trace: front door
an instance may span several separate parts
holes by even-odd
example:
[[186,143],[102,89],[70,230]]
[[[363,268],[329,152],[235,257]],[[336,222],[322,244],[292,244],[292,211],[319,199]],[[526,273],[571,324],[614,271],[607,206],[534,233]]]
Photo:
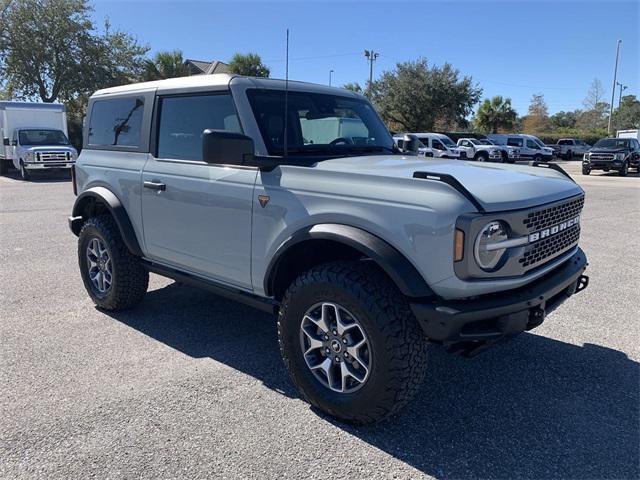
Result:
[[229,92],[218,93],[159,97],[157,107],[157,141],[142,173],[142,210],[145,248],[149,257],[153,260],[228,284],[251,289],[250,261],[252,202],[257,170],[208,164],[202,161],[202,132],[207,128],[240,132],[241,128]]

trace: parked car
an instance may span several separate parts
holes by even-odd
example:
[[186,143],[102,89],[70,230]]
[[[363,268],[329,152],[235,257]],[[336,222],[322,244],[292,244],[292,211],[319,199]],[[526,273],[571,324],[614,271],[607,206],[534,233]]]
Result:
[[563,139],[558,139],[557,144],[556,156],[560,157],[566,160],[571,160],[575,156],[579,155],[581,156],[588,152],[591,146],[581,140],[573,138],[567,138]]
[[476,140],[483,145],[489,145],[498,146],[502,150],[503,154],[503,163],[513,163],[520,159],[519,149],[517,148],[506,145],[499,145],[491,140],[487,138],[480,138]]
[[553,150],[545,145],[542,141],[533,135],[521,134],[490,134],[486,137],[500,145],[505,145],[518,148],[521,159],[530,159],[536,161],[549,161],[553,159]]
[[512,163],[516,161],[517,157],[514,148],[509,153],[505,148],[491,144],[487,145],[474,138],[462,138],[458,140],[457,145],[458,149],[465,153],[467,158],[479,161],[489,161],[501,163],[506,162]]
[[[587,286],[586,256],[578,246],[584,191],[561,169],[409,157],[401,153],[368,99],[354,92],[308,83],[212,74],[101,89],[89,99],[83,149],[75,167],[74,187],[78,194],[68,224],[77,237],[80,275],[90,298],[103,310],[120,310],[139,304],[148,289],[149,271],[191,284],[277,315],[279,345],[284,363],[302,396],[319,409],[345,421],[367,424],[391,416],[419,390],[426,371],[426,345],[429,340],[468,354],[542,324],[546,314]],[[344,130],[338,125],[345,114],[355,122]]]
[[640,144],[638,140],[634,138],[606,138],[598,141],[583,158],[582,171],[583,175],[588,175],[594,170],[603,170],[606,172],[613,170],[618,172],[620,176],[627,176],[629,168],[634,168],[640,173]]
[[77,157],[77,151],[70,144],[67,134],[67,124],[64,106],[60,104],[34,103],[2,101],[0,105],[0,137],[4,143],[0,151],[0,174],[6,174],[10,165],[18,169],[23,180],[29,180],[30,172],[57,169],[69,170]]
[[395,141],[402,140],[406,134],[415,135],[423,145],[419,147],[419,154],[425,156],[430,157],[452,159],[466,159],[466,154],[463,155],[463,153],[449,137],[443,134],[433,133],[408,133],[397,134],[393,137]]

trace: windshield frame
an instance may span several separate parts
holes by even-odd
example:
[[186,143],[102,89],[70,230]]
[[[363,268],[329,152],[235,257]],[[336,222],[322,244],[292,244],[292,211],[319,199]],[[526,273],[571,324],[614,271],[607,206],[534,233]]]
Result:
[[[288,91],[287,96],[289,111],[287,126],[287,140],[286,157],[300,157],[321,160],[329,157],[371,155],[378,154],[400,154],[393,137],[370,102],[363,97],[296,89]],[[296,112],[299,116],[305,109],[300,107],[307,103],[316,109],[308,120],[327,118],[345,119],[352,118],[366,129],[369,137],[364,137],[364,143],[306,143],[302,122],[296,122]],[[274,116],[275,108],[269,109],[269,103],[277,103],[282,97],[282,108],[284,109],[285,90],[277,88],[247,88],[245,92],[250,111],[269,157],[285,158],[284,138],[278,139],[279,143],[269,138],[269,129],[273,132],[282,127],[284,137],[284,126],[271,128],[268,124],[268,115]],[[329,114],[340,110],[350,110],[357,116],[353,117]],[[326,109],[326,116],[322,115],[322,108]],[[276,117],[276,124],[283,120]],[[306,117],[300,116],[300,120]],[[333,141],[343,137],[337,137]]]
[[[71,144],[66,134],[62,130],[50,128],[27,128],[23,129],[18,129],[18,141],[20,146],[32,147],[45,146],[70,146]],[[53,143],[49,142],[43,143],[33,143],[23,142],[28,139],[22,135],[26,132],[55,132],[61,135],[64,139],[66,143]]]

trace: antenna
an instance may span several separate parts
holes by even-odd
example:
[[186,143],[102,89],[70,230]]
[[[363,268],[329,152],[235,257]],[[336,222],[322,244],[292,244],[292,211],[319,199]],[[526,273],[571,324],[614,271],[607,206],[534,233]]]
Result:
[[285,65],[285,90],[284,113],[284,134],[283,138],[284,142],[283,152],[283,156],[287,158],[288,142],[288,70],[289,48],[289,30],[287,27],[286,32],[286,42]]

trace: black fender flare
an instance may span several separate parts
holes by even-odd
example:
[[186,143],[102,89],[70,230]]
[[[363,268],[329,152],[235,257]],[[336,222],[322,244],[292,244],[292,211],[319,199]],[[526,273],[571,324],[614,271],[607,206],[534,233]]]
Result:
[[316,224],[297,231],[278,247],[267,268],[264,281],[265,292],[269,297],[274,294],[279,264],[289,249],[295,245],[310,240],[329,240],[344,244],[355,249],[378,264],[397,286],[404,295],[417,298],[432,296],[434,293],[422,276],[409,260],[394,247],[381,238],[362,229],[348,225],[338,224]]
[[97,202],[105,206],[114,219],[117,225],[123,240],[126,246],[131,253],[137,256],[142,256],[143,254],[141,249],[132,224],[126,210],[119,199],[112,191],[105,187],[97,186],[88,189],[79,195],[74,204],[72,212],[72,216],[69,220],[70,226],[72,231],[76,236],[79,235],[82,224],[86,219],[84,215],[87,202]]

